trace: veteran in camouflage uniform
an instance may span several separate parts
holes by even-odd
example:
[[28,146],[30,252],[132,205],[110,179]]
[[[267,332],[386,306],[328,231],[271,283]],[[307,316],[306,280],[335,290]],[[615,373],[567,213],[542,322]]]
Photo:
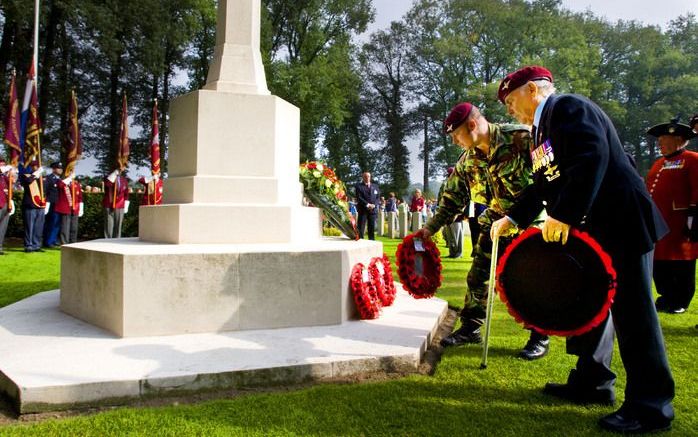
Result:
[[[481,230],[474,252],[473,262],[467,278],[468,288],[463,309],[460,315],[462,326],[441,341],[443,346],[453,346],[468,343],[477,343],[481,341],[480,328],[484,321],[487,297],[487,282],[489,277],[492,243],[490,236],[490,228],[493,222],[505,216],[507,211],[526,187],[532,184],[529,148],[532,139],[527,126],[489,123],[480,113],[478,109],[469,103],[462,103],[454,107],[444,123],[444,131],[452,136],[454,143],[467,150],[461,156],[453,172],[446,182],[442,198],[436,215],[428,221],[421,232],[423,237],[428,237],[449,223],[467,207],[471,199],[471,194],[489,197],[488,207],[478,218]],[[530,360],[540,358],[547,353],[549,342],[548,338],[532,331],[529,340],[519,356]],[[513,228],[510,233],[500,238],[500,256],[507,246],[520,231]],[[478,165],[473,150],[480,150],[484,155],[485,165]]]

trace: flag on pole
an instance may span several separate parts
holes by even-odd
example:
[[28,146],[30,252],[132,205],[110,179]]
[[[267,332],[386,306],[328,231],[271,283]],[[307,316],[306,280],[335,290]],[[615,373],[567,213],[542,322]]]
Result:
[[[41,127],[41,123],[38,112],[38,99],[36,83],[32,76],[30,80],[29,101],[27,111],[27,117],[24,144],[24,163],[27,167],[36,159],[41,166],[41,146],[40,141]],[[33,75],[33,65],[30,71],[30,75]],[[25,106],[27,103],[27,97],[25,94]],[[23,118],[25,112],[23,107]]]
[[69,107],[68,124],[65,138],[64,147],[66,162],[64,173],[67,175],[73,174],[77,161],[81,158],[82,152],[82,143],[79,125],[78,122],[78,105],[75,90],[72,90]]
[[125,92],[123,96],[121,124],[120,129],[119,146],[117,158],[117,164],[121,171],[125,170],[128,164],[128,159],[130,151],[130,145],[128,135],[128,124],[127,99]]
[[156,99],[154,104],[152,118],[152,134],[150,147],[151,161],[151,171],[153,175],[160,173],[160,154],[159,129],[157,99]]
[[9,93],[9,100],[5,115],[4,126],[4,136],[3,141],[9,148],[10,165],[16,168],[18,165],[22,151],[20,143],[20,114],[18,104],[18,99],[16,87],[16,72],[13,70]]
[[35,69],[32,61],[27,77],[23,99],[23,103],[20,116],[20,146],[21,152],[19,160],[19,168],[21,174],[25,165],[29,166],[30,163],[25,161],[25,148],[26,132],[30,111],[30,106],[32,95],[32,91],[34,84]]

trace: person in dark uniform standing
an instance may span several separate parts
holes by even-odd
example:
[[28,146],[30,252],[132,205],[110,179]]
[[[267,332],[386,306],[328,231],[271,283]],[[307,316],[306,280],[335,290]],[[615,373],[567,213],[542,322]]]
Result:
[[35,160],[31,165],[27,173],[22,174],[20,180],[24,189],[22,205],[22,217],[25,231],[24,242],[25,252],[44,252],[41,248],[44,225],[45,211],[46,203],[40,185],[40,179],[44,170]]
[[651,195],[669,226],[671,232],[656,243],[654,255],[653,275],[656,288],[659,296],[655,303],[657,310],[674,314],[684,313],[688,307],[695,292],[695,271],[698,254],[698,153],[686,150],[689,140],[696,136],[690,126],[679,123],[677,118],[669,123],[658,124],[649,129],[647,134],[657,138],[660,151],[663,156],[654,163],[647,176],[646,182]]
[[542,238],[552,244],[566,244],[571,225],[588,233],[610,254],[617,276],[616,294],[610,317],[589,333],[567,339],[567,352],[578,356],[576,367],[570,374],[566,384],[546,383],[544,393],[578,403],[612,404],[615,400],[614,385],[616,377],[610,368],[613,345],[614,326],[627,378],[624,403],[617,411],[600,419],[600,427],[616,432],[631,433],[651,432],[670,428],[674,415],[673,407],[674,385],[652,296],[651,283],[652,252],[656,241],[666,234],[667,227],[640,177],[625,154],[612,122],[596,104],[579,95],[555,95],[552,75],[545,67],[526,67],[508,75],[499,86],[499,99],[520,122],[531,125],[534,140],[531,152],[535,182],[505,217],[495,222],[491,230],[494,238],[515,225],[525,226],[545,207],[548,215],[542,227]]
[[50,248],[58,245],[58,237],[61,227],[61,217],[55,210],[58,200],[58,183],[61,179],[63,171],[63,165],[59,162],[53,162],[50,166],[52,170],[51,174],[44,178],[44,193],[46,202],[49,209],[44,219],[43,240],[44,247]]
[[365,171],[362,175],[362,182],[355,185],[356,204],[358,216],[357,224],[360,238],[364,238],[364,228],[367,227],[369,240],[375,240],[375,227],[377,214],[380,203],[380,190],[378,186],[371,182],[371,174]]

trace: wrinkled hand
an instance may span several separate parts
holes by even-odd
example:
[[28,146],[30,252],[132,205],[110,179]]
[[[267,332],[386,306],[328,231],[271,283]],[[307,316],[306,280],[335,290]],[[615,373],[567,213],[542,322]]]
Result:
[[516,226],[508,217],[504,217],[492,223],[490,232],[490,236],[493,241],[506,233],[510,229],[516,227]]
[[418,238],[425,240],[429,240],[433,234],[428,229],[424,227],[420,229],[415,233],[415,237]]
[[568,239],[570,229],[570,225],[567,224],[548,216],[543,224],[542,229],[542,233],[544,241],[549,242],[560,242],[565,245]]

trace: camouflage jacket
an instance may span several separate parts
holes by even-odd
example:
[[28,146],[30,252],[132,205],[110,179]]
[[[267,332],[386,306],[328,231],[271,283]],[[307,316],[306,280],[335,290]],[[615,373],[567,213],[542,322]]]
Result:
[[[531,136],[527,127],[522,125],[501,124],[490,124],[490,148],[487,158],[487,169],[484,173],[491,198],[488,204],[488,210],[482,215],[487,215],[487,223],[495,217],[502,217],[514,203],[516,199],[526,187],[532,184],[530,153]],[[451,175],[444,184],[443,191],[436,215],[429,220],[425,226],[432,233],[436,232],[443,226],[450,223],[467,208],[471,199],[469,192],[471,180],[468,170],[473,171],[474,167],[472,163],[468,163],[469,154],[463,153],[459,159]]]

